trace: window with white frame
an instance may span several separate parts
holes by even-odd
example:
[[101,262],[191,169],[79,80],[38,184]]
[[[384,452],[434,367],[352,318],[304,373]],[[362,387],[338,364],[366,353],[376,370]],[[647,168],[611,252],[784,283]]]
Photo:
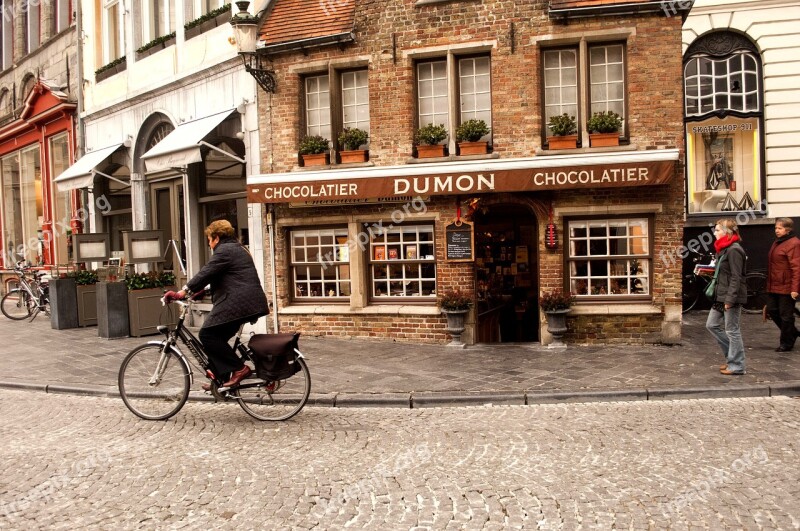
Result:
[[289,231],[291,275],[295,300],[325,298],[338,299],[349,298],[351,291],[351,281],[347,227],[321,229],[299,229]]
[[436,297],[436,268],[434,246],[434,226],[426,225],[402,225],[371,234],[369,252],[371,297],[377,299],[404,297]]
[[644,298],[650,295],[650,277],[652,258],[652,250],[650,230],[651,219],[646,217],[634,218],[590,219],[572,219],[567,221],[569,290],[580,298],[608,298],[612,300],[617,298],[634,297]]
[[760,55],[755,45],[746,36],[732,32],[713,32],[694,41],[687,50],[684,60],[685,110],[686,122],[688,213],[693,214],[711,214],[721,212],[760,210],[764,194],[761,175],[764,156],[763,127],[763,110]]
[[224,4],[223,0],[184,0],[184,16],[185,22],[190,22],[206,14],[219,8]]
[[42,191],[42,174],[40,164],[40,150],[38,145],[12,153],[0,159],[0,178],[2,182],[3,212],[3,243],[6,268],[15,261],[25,259],[34,264],[43,263],[43,240],[40,231],[44,218]]
[[55,0],[54,3],[53,30],[53,34],[57,34],[69,27],[71,23],[71,13],[70,0]]
[[[588,47],[588,57],[582,58],[578,47],[560,49],[544,50],[542,54],[544,89],[544,122],[543,127],[546,137],[553,136],[547,125],[551,117],[563,114],[573,115],[579,124],[584,122],[589,118],[580,116],[581,100],[588,95],[586,105],[590,113],[612,111],[620,115],[623,121],[623,128],[627,122],[626,111],[625,48],[623,44],[593,44]],[[587,67],[588,78],[584,83],[580,78],[579,73],[582,60]]]
[[125,55],[124,48],[124,35],[122,29],[124,27],[123,18],[123,11],[120,0],[110,0],[105,2],[103,13],[102,25],[103,33],[103,64],[107,64]]
[[13,63],[13,35],[14,19],[12,5],[13,7],[13,0],[0,0],[0,8],[2,8],[2,16],[0,19],[0,70],[4,70],[11,67]]
[[335,70],[333,74],[311,75],[305,78],[304,85],[305,117],[305,135],[318,135],[330,141],[338,149],[343,148],[335,142],[339,132],[345,128],[358,128],[370,133],[370,120],[368,74],[367,68],[348,70]]
[[174,0],[140,0],[142,38],[140,43],[145,44],[159,37],[167,35],[175,31],[175,5]]
[[[417,62],[417,87],[418,127],[431,124],[442,125],[449,131],[454,131],[462,123],[471,119],[483,120],[491,128],[491,64],[490,57],[486,55],[471,57],[462,57],[448,56],[447,58]],[[458,101],[450,102],[448,87],[451,83],[457,86]],[[456,78],[451,81],[448,76],[450,60],[456,62],[453,69]]]

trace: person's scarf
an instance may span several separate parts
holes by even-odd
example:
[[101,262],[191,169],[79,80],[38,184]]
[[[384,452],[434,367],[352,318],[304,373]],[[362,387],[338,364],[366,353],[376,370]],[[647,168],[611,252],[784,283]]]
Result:
[[789,231],[784,235],[778,238],[776,238],[775,245],[780,244],[786,241],[795,236],[793,232],[794,231]]
[[723,250],[730,246],[734,243],[740,241],[740,237],[736,234],[728,235],[714,241],[714,245],[717,255]]

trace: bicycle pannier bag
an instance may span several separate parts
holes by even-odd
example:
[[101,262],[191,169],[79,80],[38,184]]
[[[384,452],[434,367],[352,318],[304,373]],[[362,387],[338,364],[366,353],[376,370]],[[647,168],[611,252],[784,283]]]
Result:
[[712,279],[707,286],[704,293],[706,297],[712,301],[714,301],[715,294],[718,276],[722,261],[723,261],[726,255],[722,255],[722,256],[717,262],[714,274]]
[[296,355],[294,351],[298,346],[299,333],[285,333],[281,334],[256,334],[251,337],[248,345],[252,352],[257,376],[262,379],[271,381],[287,379],[300,371],[300,364],[295,362]]

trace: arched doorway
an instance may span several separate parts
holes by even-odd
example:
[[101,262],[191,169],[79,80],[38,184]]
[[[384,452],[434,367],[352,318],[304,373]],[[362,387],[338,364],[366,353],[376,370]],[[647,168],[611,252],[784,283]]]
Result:
[[538,237],[537,219],[530,207],[519,203],[498,202],[489,204],[479,204],[472,218],[474,223],[476,259],[475,275],[477,297],[476,316],[476,343],[510,343],[539,341],[537,293],[538,289],[537,277],[538,265],[537,245]]

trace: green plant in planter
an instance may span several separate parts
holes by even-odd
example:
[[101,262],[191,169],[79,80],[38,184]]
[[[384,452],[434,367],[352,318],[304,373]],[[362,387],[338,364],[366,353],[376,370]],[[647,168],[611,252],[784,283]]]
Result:
[[329,140],[317,135],[310,135],[303,138],[300,143],[299,150],[299,155],[311,155],[324,153],[329,150]]
[[415,142],[419,145],[436,145],[443,141],[448,137],[448,133],[444,125],[428,124],[418,129],[415,134]]
[[338,136],[338,141],[341,147],[346,150],[358,150],[363,145],[367,144],[369,135],[366,131],[358,128],[345,128]]
[[456,130],[456,139],[460,142],[477,142],[484,136],[490,133],[490,129],[484,120],[474,119],[470,119],[460,124]]
[[126,276],[125,283],[128,291],[174,286],[176,282],[176,277],[171,271],[166,271],[161,273],[156,272],[140,273],[136,273]]
[[569,310],[572,304],[575,302],[576,298],[571,292],[564,292],[559,289],[548,292],[543,292],[543,293],[539,300],[540,308],[545,312],[565,310]]
[[587,128],[590,133],[611,133],[618,132],[622,127],[622,120],[619,114],[612,111],[604,112],[595,112],[589,119],[587,123]]
[[442,295],[439,301],[439,307],[444,311],[464,311],[469,310],[472,306],[473,302],[472,298],[461,291],[457,289],[455,290],[448,290]]
[[576,134],[577,130],[577,123],[574,116],[563,113],[565,114],[552,116],[549,121],[548,126],[554,136],[564,136]]
[[186,23],[183,27],[188,30],[216,17],[230,11],[231,7],[231,3],[227,3],[222,6],[207,13],[198,18]]
[[92,285],[98,283],[98,275],[96,270],[80,270],[74,273],[74,277],[77,285]]
[[96,75],[100,74],[116,66],[125,62],[126,60],[126,56],[121,56],[123,57],[118,58],[103,66],[102,66],[95,71]]

